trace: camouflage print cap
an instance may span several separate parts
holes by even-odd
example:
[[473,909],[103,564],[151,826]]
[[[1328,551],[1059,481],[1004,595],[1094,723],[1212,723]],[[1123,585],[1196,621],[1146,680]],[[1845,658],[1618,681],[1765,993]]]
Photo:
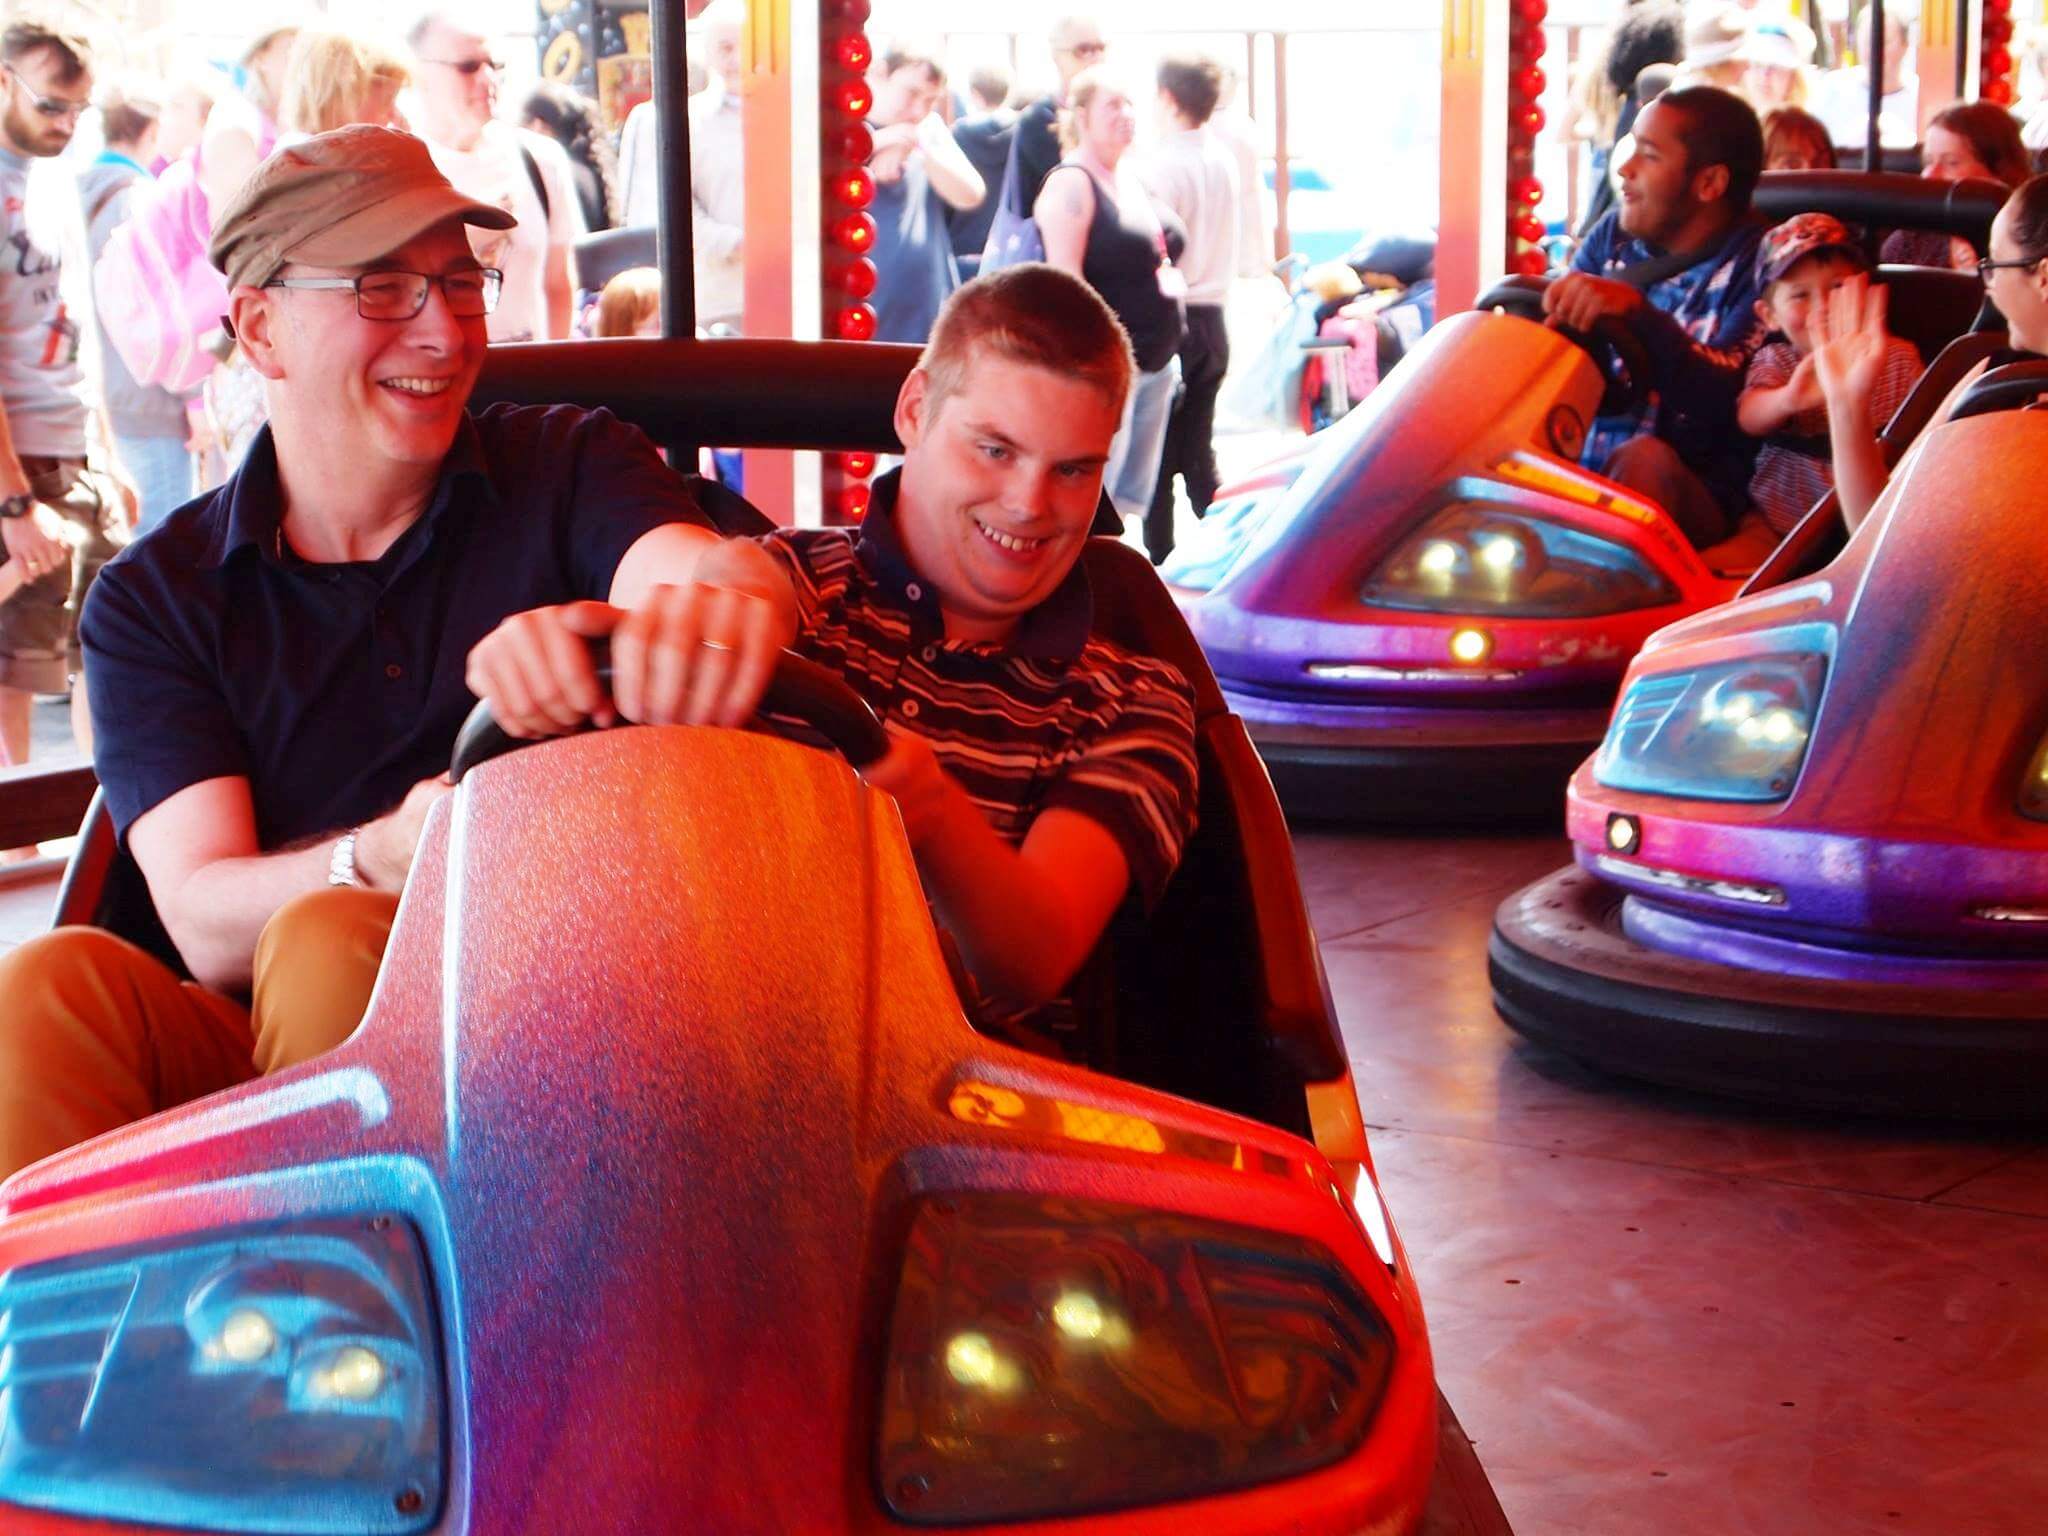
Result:
[[339,268],[374,262],[450,217],[488,229],[507,230],[516,222],[511,212],[460,195],[436,167],[424,142],[410,134],[378,126],[350,125],[278,149],[262,162],[218,217],[207,254],[231,287],[263,285],[289,261]]
[[1810,212],[1797,215],[1769,229],[1763,237],[1759,250],[1761,277],[1766,284],[1777,282],[1799,262],[1809,256],[1822,251],[1836,252],[1851,258],[1859,267],[1866,264],[1863,252],[1848,228],[1837,219],[1824,213]]

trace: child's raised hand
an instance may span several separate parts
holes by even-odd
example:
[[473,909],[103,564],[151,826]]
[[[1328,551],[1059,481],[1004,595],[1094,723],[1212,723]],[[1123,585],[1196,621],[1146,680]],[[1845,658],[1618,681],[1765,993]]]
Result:
[[1826,400],[1818,374],[1814,355],[1810,353],[1800,359],[1788,379],[1784,387],[1790,412],[1797,415],[1824,407]]
[[1824,397],[1830,408],[1858,403],[1867,411],[1880,372],[1889,339],[1885,324],[1887,290],[1871,283],[1865,275],[1850,276],[1828,296],[1827,303],[1815,310],[1811,323],[1814,346],[1810,357]]

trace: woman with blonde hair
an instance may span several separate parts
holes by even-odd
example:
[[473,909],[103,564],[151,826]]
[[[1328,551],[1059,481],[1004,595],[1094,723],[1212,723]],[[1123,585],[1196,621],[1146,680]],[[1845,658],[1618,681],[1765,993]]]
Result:
[[1068,153],[1045,177],[1033,209],[1048,262],[1083,278],[1108,304],[1128,334],[1139,371],[1125,400],[1123,422],[1111,446],[1102,484],[1126,522],[1143,514],[1153,500],[1178,373],[1178,351],[1183,333],[1185,280],[1169,259],[1165,227],[1128,154],[1136,134],[1137,113],[1131,93],[1108,70],[1098,67],[1082,71],[1070,84],[1059,131]]
[[354,124],[404,128],[404,123],[396,108],[397,95],[410,83],[410,71],[395,48],[339,30],[309,30],[301,33],[293,48],[286,71],[279,111],[280,124],[288,133],[309,136]]

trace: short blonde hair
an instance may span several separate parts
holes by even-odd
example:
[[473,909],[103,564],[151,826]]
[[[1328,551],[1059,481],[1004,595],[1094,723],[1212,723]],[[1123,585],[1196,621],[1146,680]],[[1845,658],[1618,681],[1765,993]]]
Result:
[[381,43],[338,30],[310,30],[301,32],[293,46],[284,81],[278,119],[284,128],[313,135],[360,122],[374,95],[381,90],[395,94],[410,82],[410,71],[397,51]]
[[973,279],[954,292],[941,309],[918,363],[927,380],[926,408],[934,419],[946,398],[961,387],[977,350],[1080,379],[1096,387],[1120,412],[1136,370],[1128,335],[1110,307],[1081,279],[1046,263],[1024,263]]
[[661,281],[657,268],[643,266],[622,270],[606,283],[599,298],[594,324],[594,333],[598,338],[635,336],[644,322],[660,313]]
[[1133,101],[1137,99],[1123,78],[1112,66],[1096,65],[1077,73],[1069,87],[1067,97],[1058,114],[1058,137],[1063,150],[1070,151],[1078,148],[1080,140],[1079,119],[1104,91],[1121,91]]

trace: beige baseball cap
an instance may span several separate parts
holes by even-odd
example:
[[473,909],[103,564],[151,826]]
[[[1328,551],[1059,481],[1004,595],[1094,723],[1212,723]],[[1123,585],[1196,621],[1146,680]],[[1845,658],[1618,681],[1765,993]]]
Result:
[[499,231],[517,222],[509,211],[470,199],[457,192],[437,168],[423,140],[386,127],[352,124],[278,149],[262,162],[217,219],[207,254],[231,287],[263,285],[291,260],[317,266],[346,267],[371,263],[448,218]]

